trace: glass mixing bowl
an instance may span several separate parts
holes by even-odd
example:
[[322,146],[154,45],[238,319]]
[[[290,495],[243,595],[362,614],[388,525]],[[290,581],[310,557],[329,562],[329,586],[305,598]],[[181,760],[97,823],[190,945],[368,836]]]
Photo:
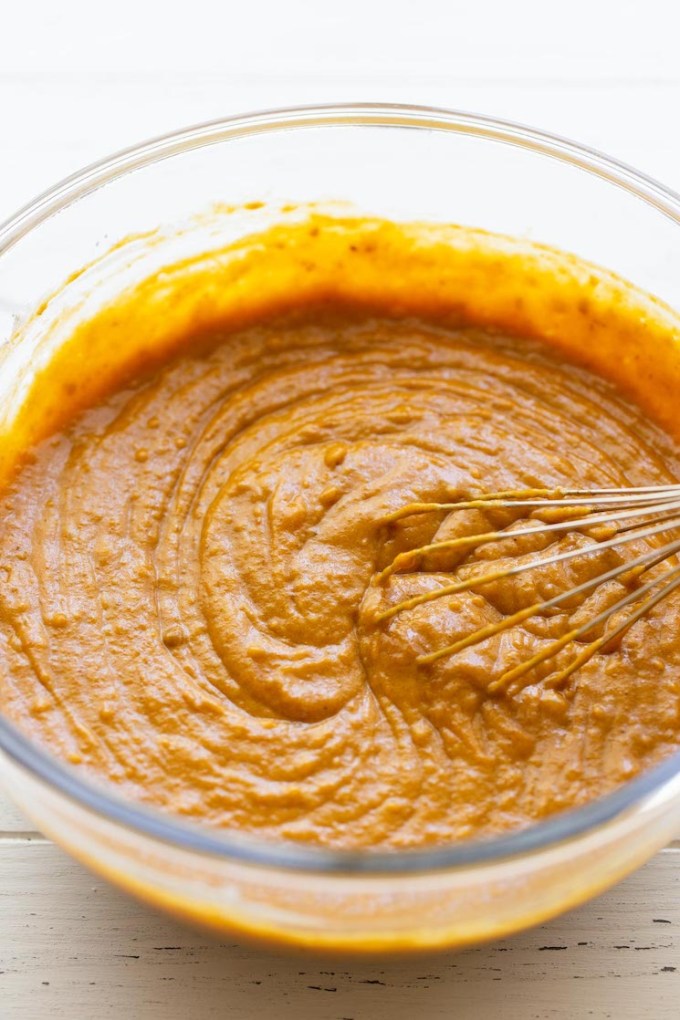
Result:
[[[416,107],[357,105],[284,110],[226,119],[169,135],[118,154],[71,177],[34,201],[0,229],[0,423],[10,420],[33,373],[76,324],[129,285],[183,255],[210,250],[296,213],[297,203],[319,202],[325,211],[353,209],[394,219],[461,223],[541,241],[603,265],[680,310],[680,197],[643,175],[597,153],[540,132],[483,117]],[[308,948],[372,952],[457,947],[513,932],[576,905],[622,878],[675,836],[680,828],[680,756],[669,760],[601,800],[504,837],[410,852],[341,852],[252,839],[196,827],[123,800],[55,759],[0,715],[0,769],[9,794],[36,825],[89,867],[135,894],[186,919],[221,930]]]

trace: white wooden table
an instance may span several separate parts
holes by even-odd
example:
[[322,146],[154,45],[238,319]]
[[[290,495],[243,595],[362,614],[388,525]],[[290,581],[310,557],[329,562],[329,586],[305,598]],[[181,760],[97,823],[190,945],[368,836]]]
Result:
[[275,1017],[279,1020],[336,1020],[433,1018],[527,1020],[595,1018],[621,1020],[676,1020],[680,1001],[680,839],[613,891],[559,919],[502,942],[456,954],[408,960],[358,962],[346,959],[275,955],[243,945],[216,942],[136,904],[89,873],[29,827],[4,801],[0,801],[0,1016],[2,1020],[132,1018],[136,1020]]
[[[428,103],[490,113],[540,126],[599,147],[680,189],[680,65],[677,54],[680,6],[672,0],[572,0],[564,6],[524,0],[461,4],[451,0],[344,1],[332,8],[306,0],[219,5],[202,0],[162,7],[133,0],[117,0],[115,10],[78,0],[26,0],[3,9],[0,63],[0,219],[58,178],[117,148],[182,125],[248,109],[300,103],[366,99]],[[562,918],[506,941],[455,955],[393,962],[281,957],[236,944],[218,944],[138,905],[89,874],[32,829],[0,795],[0,1020],[128,1018],[132,1020],[275,1017],[284,1020],[400,1020],[446,1018],[485,1020],[582,1020],[673,1020],[680,1015],[680,839],[616,889]]]

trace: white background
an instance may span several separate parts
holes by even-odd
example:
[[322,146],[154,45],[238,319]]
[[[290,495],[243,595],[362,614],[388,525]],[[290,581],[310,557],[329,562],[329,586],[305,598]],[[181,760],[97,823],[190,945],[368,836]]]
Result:
[[[59,178],[112,151],[184,125],[246,110],[293,104],[355,100],[430,103],[514,119],[575,138],[629,162],[680,191],[680,0],[467,0],[307,0],[234,2],[116,0],[112,3],[0,0],[0,220]],[[87,874],[31,829],[0,796],[0,1018],[96,1020],[100,1018],[275,1017],[285,1020],[447,1018],[671,1020],[680,1009],[680,842],[673,845],[633,878],[592,905],[506,943],[435,960],[383,963],[286,959],[245,948],[218,946],[132,903]]]
[[533,124],[601,148],[680,189],[680,3],[676,0],[573,0],[559,4],[541,0],[346,0],[331,5],[327,0],[182,0],[121,0],[105,5],[89,0],[0,0],[0,218],[60,177],[114,150],[186,124],[246,110],[301,103],[358,100],[428,103],[487,113]]

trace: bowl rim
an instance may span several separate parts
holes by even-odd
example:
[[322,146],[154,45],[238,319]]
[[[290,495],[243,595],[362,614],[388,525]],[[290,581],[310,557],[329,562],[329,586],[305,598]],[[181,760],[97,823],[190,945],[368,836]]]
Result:
[[[680,752],[603,797],[510,834],[421,849],[399,850],[336,850],[281,841],[265,841],[236,832],[213,830],[126,800],[95,781],[82,776],[28,739],[0,712],[0,752],[35,779],[108,822],[180,849],[226,860],[286,870],[332,874],[413,875],[487,865],[551,849],[585,835],[654,800],[671,781],[680,779]],[[406,128],[456,133],[525,149],[574,167],[631,193],[680,226],[680,194],[624,163],[562,137],[510,121],[456,110],[391,103],[339,103],[281,108],[222,118],[180,129],[132,146],[91,164],[43,192],[0,225],[0,257],[44,221],[100,187],[138,169],[194,149],[256,135],[309,128],[356,127]]]

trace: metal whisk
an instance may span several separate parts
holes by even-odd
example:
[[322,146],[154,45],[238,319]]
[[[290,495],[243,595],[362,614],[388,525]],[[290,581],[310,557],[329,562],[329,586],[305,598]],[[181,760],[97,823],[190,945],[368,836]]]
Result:
[[[574,626],[534,655],[495,678],[487,687],[490,692],[514,694],[531,681],[531,671],[592,631],[601,629],[600,636],[588,642],[566,666],[547,675],[545,685],[556,689],[600,650],[604,650],[680,585],[680,563],[668,562],[667,569],[653,571],[653,567],[671,560],[680,550],[680,537],[671,537],[680,530],[680,485],[627,488],[507,490],[453,502],[412,503],[387,516],[386,524],[415,515],[469,510],[521,512],[519,516],[511,514],[513,524],[522,519],[525,525],[517,530],[490,530],[434,542],[400,553],[379,575],[382,582],[397,573],[426,572],[434,555],[465,554],[484,545],[530,536],[548,542],[568,532],[578,532],[595,541],[589,546],[546,555],[532,554],[530,558],[494,569],[472,570],[468,576],[391,605],[377,616],[377,622],[386,621],[404,611],[446,596],[469,591],[516,575],[606,550],[625,549],[638,540],[652,540],[652,545],[642,553],[548,599],[538,601],[474,631],[448,645],[417,657],[420,664],[430,664],[485,641],[532,617],[545,616],[612,580],[624,581],[630,591],[601,612]],[[609,623],[619,612],[625,614],[610,627]]]

